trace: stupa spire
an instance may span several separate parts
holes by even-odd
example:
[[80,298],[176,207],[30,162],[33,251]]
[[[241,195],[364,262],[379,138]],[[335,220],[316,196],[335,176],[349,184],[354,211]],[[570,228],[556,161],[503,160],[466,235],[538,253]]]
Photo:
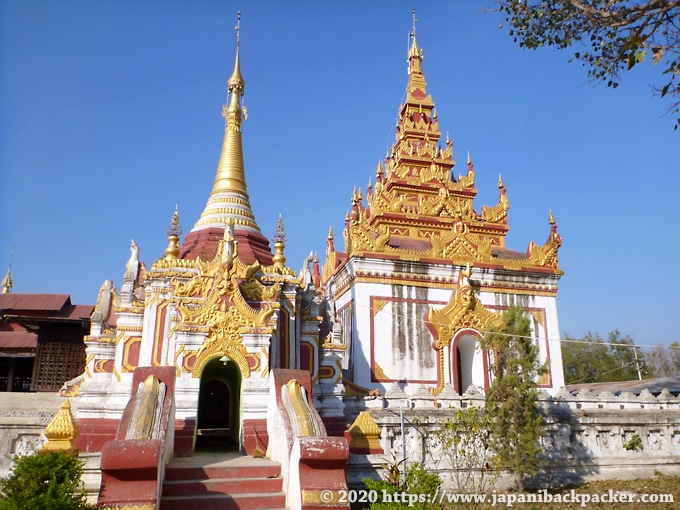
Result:
[[261,232],[252,210],[247,190],[241,126],[246,117],[246,109],[243,105],[245,86],[240,64],[240,11],[236,27],[236,52],[233,70],[227,82],[227,101],[221,112],[225,119],[224,138],[213,187],[206,205],[199,219],[184,240],[178,255],[179,259],[194,259],[211,260],[216,254],[227,227],[233,234],[233,240],[238,242],[238,258],[247,265],[256,262],[266,266],[271,265],[273,256],[269,245],[269,241]]
[[235,227],[256,232],[260,232],[250,205],[246,182],[241,128],[242,122],[246,117],[246,110],[242,104],[245,88],[245,82],[241,73],[240,64],[240,11],[236,27],[236,52],[234,68],[227,82],[227,104],[223,105],[222,114],[225,119],[225,129],[222,149],[212,190],[206,207],[192,231],[215,227],[224,228],[228,219],[233,219]]

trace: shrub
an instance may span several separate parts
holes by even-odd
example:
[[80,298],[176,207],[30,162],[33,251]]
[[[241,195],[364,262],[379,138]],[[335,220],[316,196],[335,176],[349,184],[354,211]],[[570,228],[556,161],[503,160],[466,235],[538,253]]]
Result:
[[[370,505],[370,510],[387,510],[398,509],[433,510],[440,506],[429,502],[427,497],[433,498],[441,485],[441,479],[437,473],[421,469],[419,463],[414,463],[409,467],[406,477],[406,487],[401,487],[397,478],[396,483],[393,476],[379,481],[367,478],[363,480],[368,490],[377,491],[377,501]],[[397,493],[417,495],[419,500],[412,503],[390,501],[392,495]]]
[[96,508],[87,503],[85,491],[81,479],[83,471],[83,463],[76,455],[62,451],[47,451],[25,456],[16,457],[10,476],[4,479],[0,479],[0,510],[88,510]]

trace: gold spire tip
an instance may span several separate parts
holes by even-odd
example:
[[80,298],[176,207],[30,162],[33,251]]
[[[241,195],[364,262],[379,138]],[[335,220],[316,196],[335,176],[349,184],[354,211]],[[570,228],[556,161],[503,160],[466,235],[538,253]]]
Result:
[[178,204],[176,204],[175,210],[172,217],[171,222],[166,232],[167,236],[175,236],[180,237],[183,233],[180,223],[180,216],[178,210]]
[[284,243],[288,240],[285,234],[285,230],[283,221],[281,213],[279,216],[277,225],[273,239],[275,243]]
[[551,225],[555,225],[556,223],[553,213],[551,209],[549,212],[549,224]]

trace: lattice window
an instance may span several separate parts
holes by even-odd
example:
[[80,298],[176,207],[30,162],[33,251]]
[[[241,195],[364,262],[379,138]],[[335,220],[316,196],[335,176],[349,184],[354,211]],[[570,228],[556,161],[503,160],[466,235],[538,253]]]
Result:
[[85,347],[83,342],[41,340],[38,342],[31,391],[58,391],[65,382],[74,378],[83,372],[85,364]]

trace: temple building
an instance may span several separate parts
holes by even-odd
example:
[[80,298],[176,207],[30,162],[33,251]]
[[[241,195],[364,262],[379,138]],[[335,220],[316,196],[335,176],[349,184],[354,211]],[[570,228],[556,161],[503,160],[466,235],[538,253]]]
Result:
[[314,387],[315,404],[329,431],[340,434],[346,429],[343,396],[384,392],[397,385],[407,392],[424,391],[437,396],[449,385],[460,394],[473,384],[481,389],[489,385],[488,354],[480,347],[479,338],[501,322],[501,312],[515,302],[531,315],[534,336],[550,372],[537,383],[553,394],[563,383],[556,298],[560,270],[556,256],[561,240],[551,213],[548,240],[541,246],[530,243],[525,253],[506,248],[509,202],[503,182],[499,179],[499,203],[475,211],[475,169],[469,157],[466,172],[454,179],[453,143],[447,138],[443,144],[433,100],[427,95],[415,25],[410,49],[406,101],[400,108],[394,144],[365,191],[355,191],[345,223],[343,252],[336,248],[333,231],[328,233],[325,263],[321,269],[315,256],[307,259],[299,275],[286,265],[283,221],[270,241],[260,230],[249,200],[246,173],[247,148],[242,143],[244,79],[241,73],[238,38],[234,68],[228,83],[228,104],[223,107],[224,138],[213,185],[203,212],[183,241],[178,209],[171,218],[165,256],[146,265],[134,240],[119,289],[111,279],[103,283],[92,317],[84,372],[63,386],[62,395],[74,397],[80,431],[76,444],[83,451],[101,451],[102,445],[113,438],[131,392],[133,373],[136,367],[172,367],[175,372],[175,456],[189,454],[215,440],[229,443],[250,454],[267,436],[267,415],[270,404],[268,374],[272,368],[309,370]]
[[500,314],[512,304],[522,307],[531,316],[533,335],[540,348],[541,362],[547,362],[549,371],[537,383],[552,394],[564,385],[556,301],[557,283],[561,275],[556,254],[562,242],[553,215],[549,213],[550,232],[542,247],[530,242],[524,253],[506,248],[509,201],[502,177],[498,177],[499,199],[496,205],[475,209],[475,168],[468,153],[466,172],[454,178],[453,144],[448,136],[442,146],[438,118],[432,97],[428,95],[422,68],[423,54],[417,43],[414,23],[408,59],[408,77],[405,102],[399,108],[395,142],[383,162],[378,163],[374,183],[369,179],[365,198],[361,189],[354,191],[343,231],[345,252],[336,250],[333,232],[329,232],[322,282],[328,300],[334,303],[335,326],[348,355],[343,359],[343,379],[348,389],[358,391],[398,383],[402,389],[421,384],[437,395],[449,383],[460,395],[472,384],[481,389],[489,385],[488,356],[478,341],[485,332],[499,326]]

